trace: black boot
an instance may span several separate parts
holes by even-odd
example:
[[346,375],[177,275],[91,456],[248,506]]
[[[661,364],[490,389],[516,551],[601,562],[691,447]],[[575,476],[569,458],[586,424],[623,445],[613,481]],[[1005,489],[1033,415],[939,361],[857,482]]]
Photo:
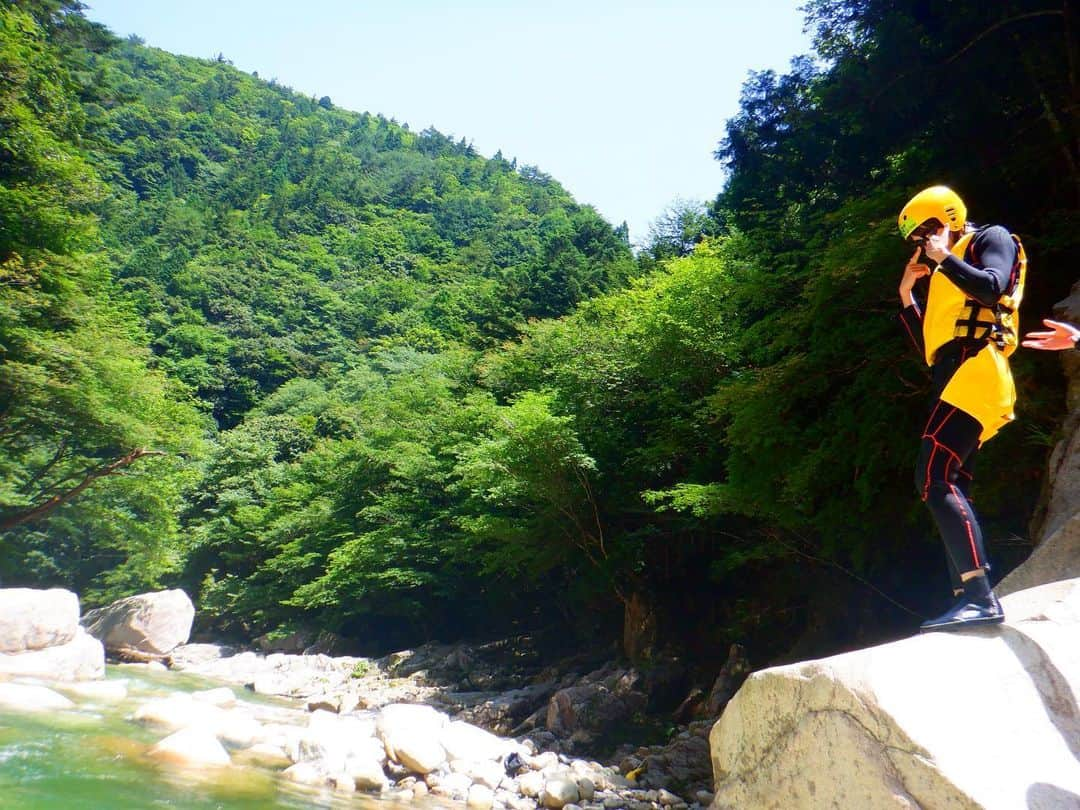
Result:
[[971,626],[998,624],[1004,622],[1004,614],[1000,604],[991,590],[988,577],[984,574],[971,578],[964,583],[964,591],[959,600],[947,611],[939,616],[922,623],[920,627],[921,632],[958,629]]

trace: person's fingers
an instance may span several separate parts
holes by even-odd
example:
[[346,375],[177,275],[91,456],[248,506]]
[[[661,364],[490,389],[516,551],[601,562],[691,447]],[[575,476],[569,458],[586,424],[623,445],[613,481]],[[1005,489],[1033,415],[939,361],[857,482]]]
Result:
[[1054,337],[1056,333],[1051,331],[1052,332],[1030,332],[1024,336],[1026,340],[1045,340]]
[[1062,329],[1068,329],[1068,325],[1066,324],[1049,319],[1043,319],[1044,325],[1048,326],[1055,330]]
[[916,247],[911,259],[909,259],[909,264],[915,264],[918,257],[921,249],[922,248]]

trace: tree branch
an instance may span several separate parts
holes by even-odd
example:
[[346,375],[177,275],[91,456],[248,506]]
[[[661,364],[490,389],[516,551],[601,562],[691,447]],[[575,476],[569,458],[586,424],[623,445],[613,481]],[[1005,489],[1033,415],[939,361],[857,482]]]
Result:
[[137,448],[118,459],[88,472],[82,482],[66,492],[55,495],[43,503],[5,518],[0,518],[0,531],[7,531],[17,526],[40,518],[59,506],[73,499],[99,479],[117,473],[144,456],[163,456],[168,454],[161,451],[150,450],[143,448]]

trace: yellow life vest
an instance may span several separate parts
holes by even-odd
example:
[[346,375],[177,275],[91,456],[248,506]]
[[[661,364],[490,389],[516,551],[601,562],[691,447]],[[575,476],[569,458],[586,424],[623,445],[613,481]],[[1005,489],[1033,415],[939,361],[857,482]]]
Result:
[[[995,307],[985,307],[972,299],[943,273],[937,270],[932,274],[923,324],[926,363],[932,366],[937,349],[955,338],[971,338],[987,341],[980,349],[962,363],[942,393],[941,399],[968,413],[978,420],[983,429],[979,442],[987,441],[1005,424],[1014,419],[1015,389],[1007,359],[1018,346],[1018,310],[1022,296],[1027,266],[1026,254],[1019,239],[1013,236],[1017,249],[1017,272],[1014,287],[1000,297]],[[956,242],[950,252],[962,260],[975,234],[970,232]]]

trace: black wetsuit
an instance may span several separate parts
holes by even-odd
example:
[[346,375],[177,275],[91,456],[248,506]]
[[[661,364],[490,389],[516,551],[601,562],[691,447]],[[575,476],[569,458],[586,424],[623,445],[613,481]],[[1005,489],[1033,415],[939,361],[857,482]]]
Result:
[[[986,341],[966,338],[955,338],[937,349],[931,371],[934,398],[922,436],[919,456],[915,471],[915,485],[920,497],[927,503],[946,547],[954,589],[960,589],[959,573],[989,568],[980,527],[970,502],[969,489],[973,474],[973,464],[982,427],[973,416],[941,400],[941,394],[961,364],[982,349]],[[940,270],[966,294],[985,306],[993,306],[1013,285],[1017,262],[1017,248],[1009,232],[1001,226],[991,226],[979,230],[973,238],[962,260],[951,254],[941,263]],[[900,319],[920,356],[924,356],[921,310],[917,303],[901,309]]]

